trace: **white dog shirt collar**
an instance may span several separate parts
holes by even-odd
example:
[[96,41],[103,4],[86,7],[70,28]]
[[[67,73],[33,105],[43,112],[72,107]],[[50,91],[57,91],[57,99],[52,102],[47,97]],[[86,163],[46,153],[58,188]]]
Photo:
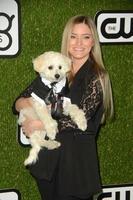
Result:
[[[57,93],[61,92],[62,88],[65,87],[66,83],[66,77],[65,77],[60,81],[58,82],[54,85],[53,90],[56,94]],[[50,88],[52,87],[51,84],[51,82],[43,77],[41,77],[42,82],[47,86]]]
[[43,77],[41,77],[41,81],[47,86],[50,88],[51,88],[51,82],[45,78]]

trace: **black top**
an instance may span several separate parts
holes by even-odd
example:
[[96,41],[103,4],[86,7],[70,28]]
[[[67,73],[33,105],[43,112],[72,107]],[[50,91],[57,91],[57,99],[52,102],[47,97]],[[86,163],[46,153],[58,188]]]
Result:
[[[71,101],[73,104],[77,104],[84,112],[87,120],[88,125],[86,131],[84,132],[88,134],[92,134],[96,135],[98,131],[101,120],[101,119],[103,112],[103,98],[102,87],[97,75],[95,72],[95,70],[91,61],[87,60],[77,73],[72,84],[70,88],[70,97]],[[63,119],[59,120],[60,130],[69,129],[69,130],[74,128],[74,131],[78,127],[73,123],[69,117],[64,117]]]
[[[101,185],[98,165],[96,145],[96,137],[99,129],[102,116],[103,112],[103,98],[102,87],[98,78],[95,72],[92,61],[87,60],[84,64],[75,75],[73,82],[70,88],[70,96],[72,103],[76,104],[84,110],[88,125],[86,131],[84,132],[78,129],[76,125],[72,122],[70,118],[65,116],[58,121],[59,125],[59,132],[56,139],[61,142],[61,146],[57,149],[53,150],[42,149],[39,153],[39,160],[33,165],[29,166],[29,169],[32,175],[38,178],[51,180],[56,170],[56,175],[58,178],[58,185],[57,187],[60,194],[64,195],[64,194],[77,196],[78,197],[88,197],[96,193],[101,191]],[[32,84],[20,95],[26,97],[26,95],[32,86]],[[15,114],[15,108],[13,105],[13,110]]]

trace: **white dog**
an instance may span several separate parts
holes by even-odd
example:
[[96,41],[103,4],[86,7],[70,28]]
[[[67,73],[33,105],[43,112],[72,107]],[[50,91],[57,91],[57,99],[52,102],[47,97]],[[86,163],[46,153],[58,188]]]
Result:
[[[68,87],[67,78],[67,74],[71,69],[71,60],[67,57],[57,52],[49,51],[51,52],[46,52],[42,54],[33,60],[34,69],[38,72],[40,76],[38,76],[33,85],[33,90],[31,93],[32,101],[31,99],[32,106],[21,110],[18,121],[20,125],[25,121],[26,117],[34,119],[40,119],[44,125],[44,131],[35,131],[31,135],[29,139],[32,147],[30,151],[29,156],[23,164],[28,165],[36,162],[38,158],[38,154],[41,148],[44,147],[51,149],[58,148],[61,144],[55,140],[58,129],[57,119],[62,116],[62,114],[70,116],[73,121],[77,124],[78,128],[84,131],[87,127],[86,119],[83,111],[73,104],[71,104],[70,100],[67,96]],[[47,136],[48,139],[44,138]]]

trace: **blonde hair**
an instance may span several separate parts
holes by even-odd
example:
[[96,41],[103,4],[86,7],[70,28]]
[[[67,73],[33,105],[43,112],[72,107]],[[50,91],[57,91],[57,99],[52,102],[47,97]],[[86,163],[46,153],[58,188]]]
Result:
[[99,42],[99,40],[95,24],[92,18],[88,16],[77,15],[69,19],[64,29],[62,40],[62,44],[61,49],[62,54],[66,55],[66,56],[70,57],[68,50],[69,39],[71,34],[72,29],[75,24],[78,24],[83,23],[87,25],[91,31],[93,38],[94,42],[94,46],[92,48],[90,53],[90,57],[94,64],[94,66],[96,70],[102,87],[103,93],[103,97],[104,113],[102,118],[102,122],[103,122],[108,118],[112,118],[114,111],[113,106],[113,102],[111,85],[109,75],[105,69],[103,62],[101,50]]

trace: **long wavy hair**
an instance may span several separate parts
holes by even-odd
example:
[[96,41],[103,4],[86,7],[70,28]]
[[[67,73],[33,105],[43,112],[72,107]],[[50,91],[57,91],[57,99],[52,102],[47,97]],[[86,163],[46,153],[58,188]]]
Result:
[[[70,57],[68,50],[68,46],[70,37],[71,35],[72,29],[75,24],[78,24],[83,23],[87,25],[91,31],[94,42],[94,44],[91,50],[90,54],[90,58],[93,62],[101,84],[103,92],[103,99],[104,111],[102,119],[102,123],[108,118],[112,118],[113,116],[114,111],[113,104],[112,91],[111,84],[108,72],[105,69],[105,67],[103,61],[100,45],[97,30],[94,21],[91,17],[88,16],[78,15],[71,18],[70,18],[65,27],[64,30],[62,38],[61,53],[69,57]],[[72,75],[69,76],[72,77]]]

